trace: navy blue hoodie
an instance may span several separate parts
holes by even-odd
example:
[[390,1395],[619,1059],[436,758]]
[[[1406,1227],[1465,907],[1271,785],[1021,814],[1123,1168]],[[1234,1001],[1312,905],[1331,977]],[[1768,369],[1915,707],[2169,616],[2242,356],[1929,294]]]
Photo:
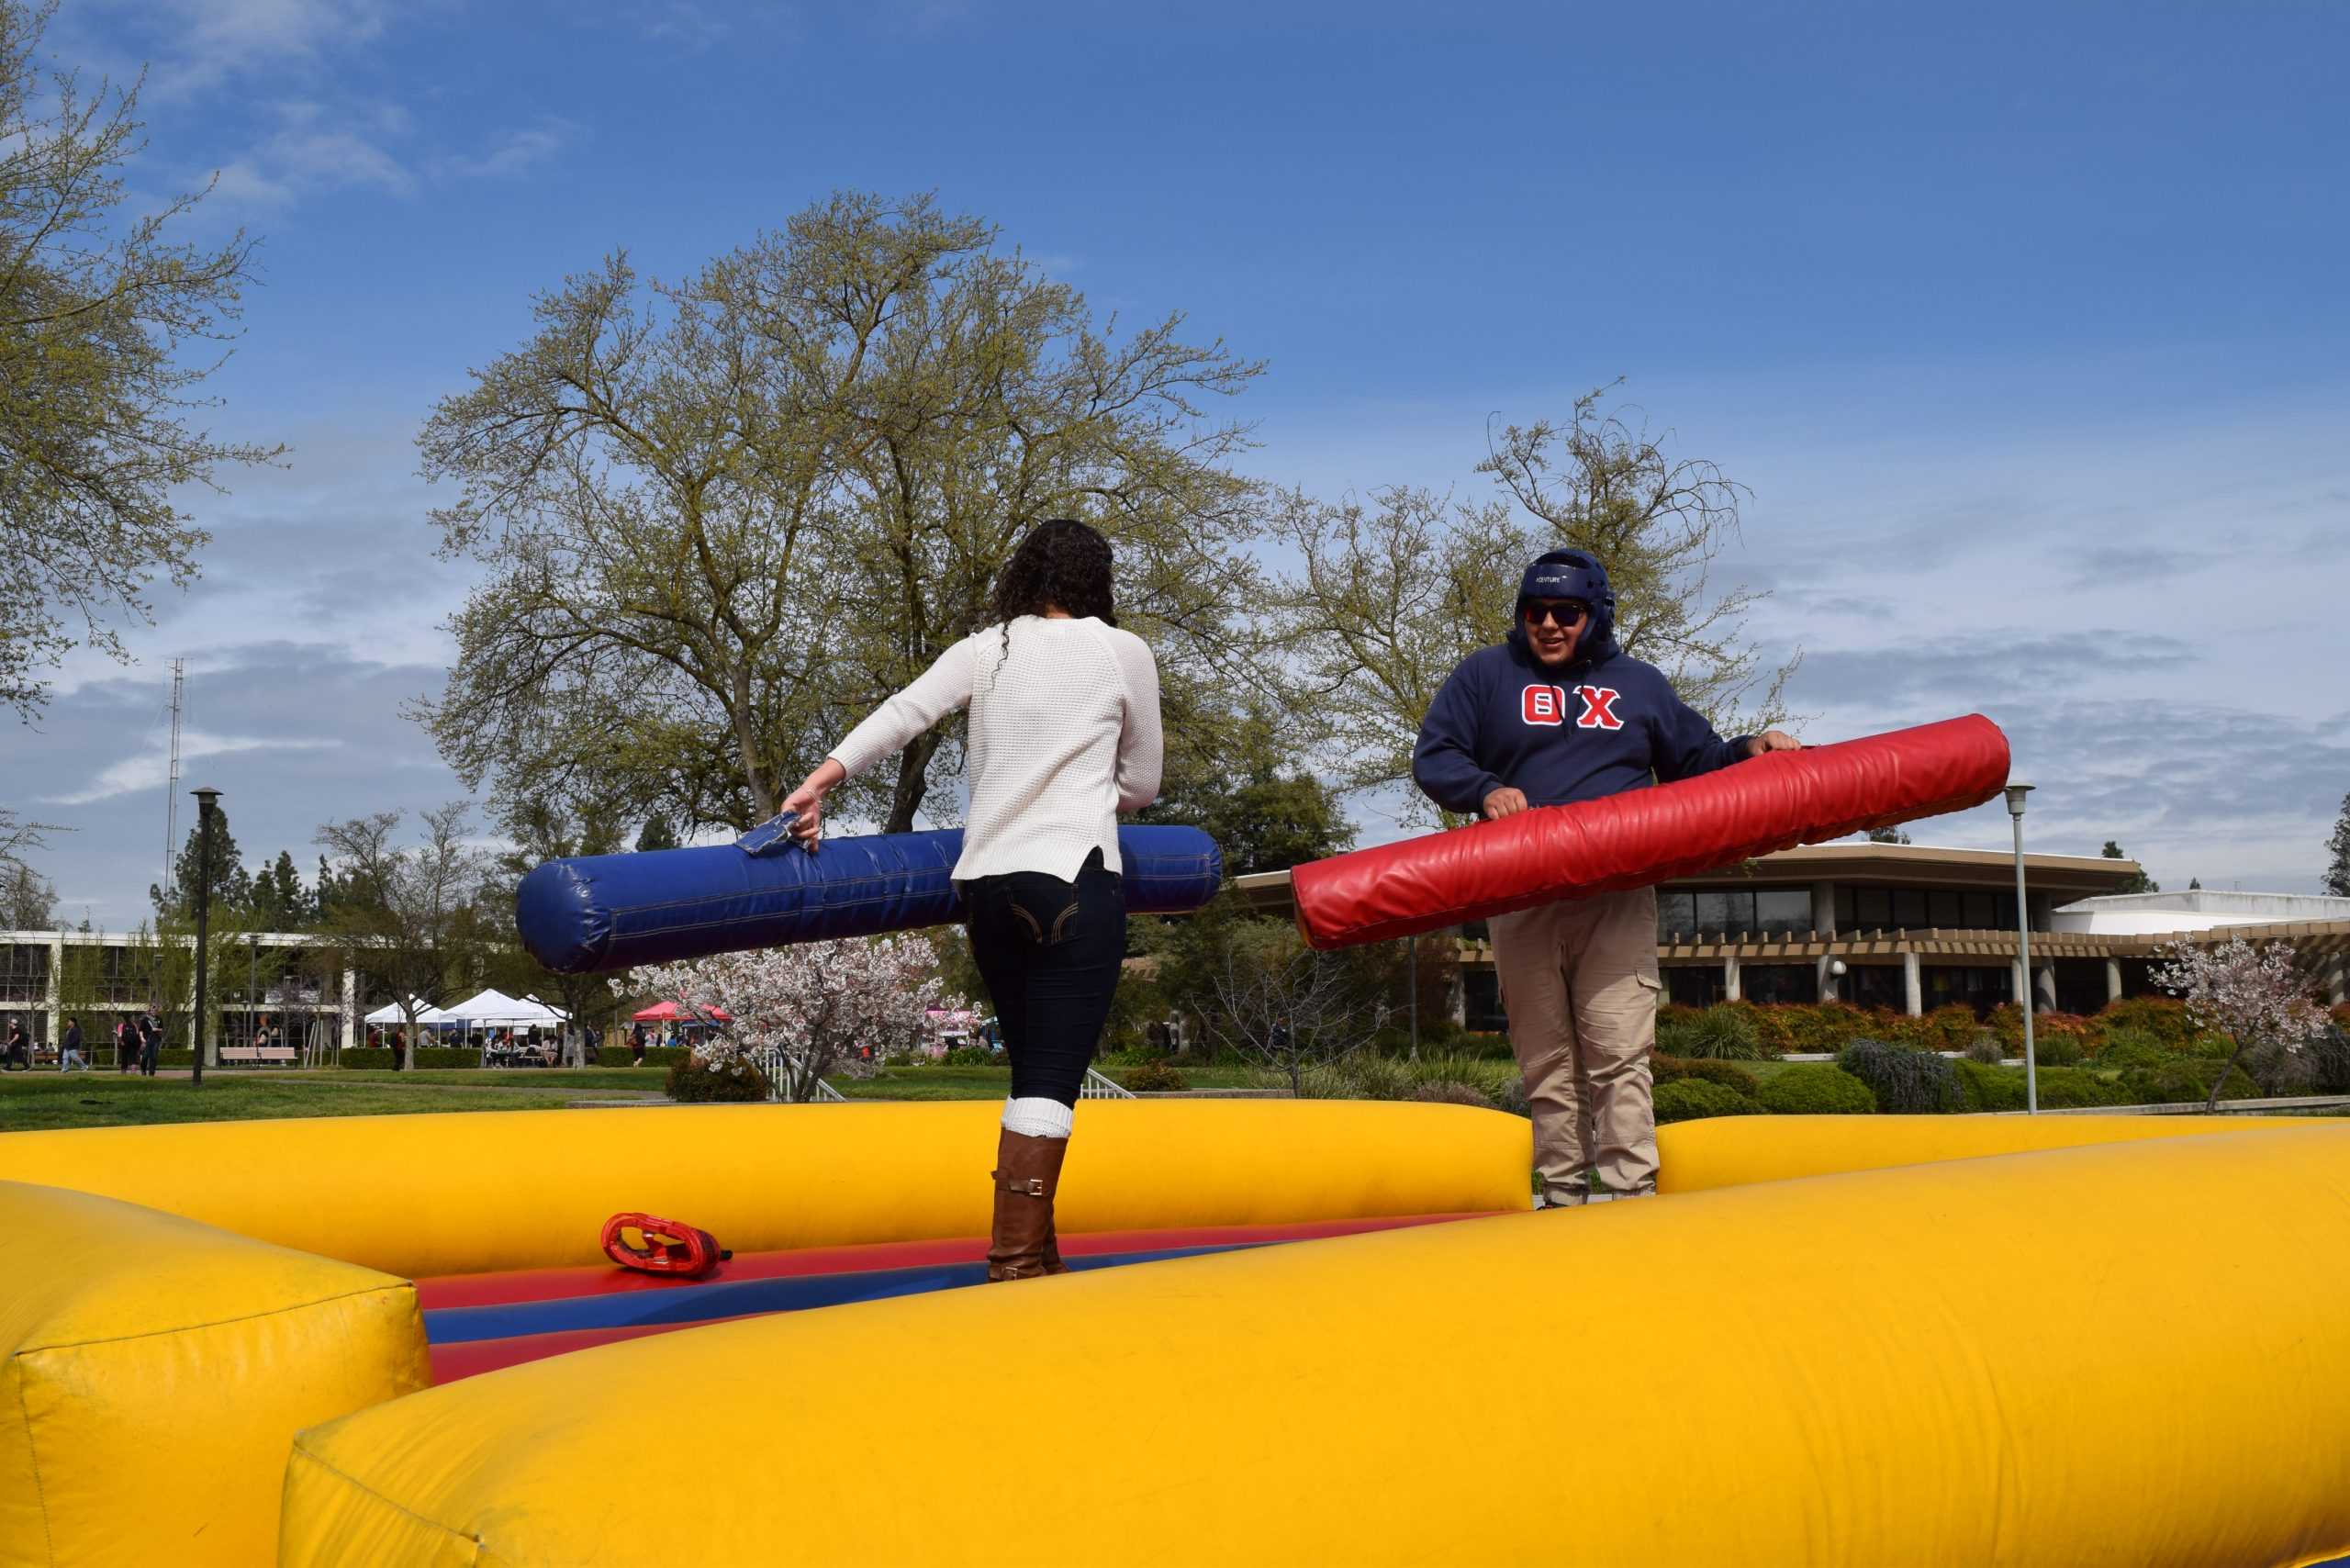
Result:
[[1478,813],[1486,796],[1499,788],[1516,788],[1536,807],[1595,799],[1711,771],[1746,757],[1748,737],[1723,740],[1702,716],[1681,701],[1661,671],[1619,651],[1606,616],[1595,616],[1574,659],[1555,669],[1540,664],[1525,637],[1522,616],[1507,641],[1464,658],[1439,691],[1421,725],[1413,767],[1416,782],[1438,806],[1460,814]]

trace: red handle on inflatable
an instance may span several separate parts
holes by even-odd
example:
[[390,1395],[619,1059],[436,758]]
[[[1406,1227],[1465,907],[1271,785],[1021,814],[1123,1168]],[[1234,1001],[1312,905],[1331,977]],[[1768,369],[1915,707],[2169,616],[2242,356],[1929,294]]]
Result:
[[[602,1249],[618,1264],[639,1271],[692,1279],[712,1274],[732,1254],[707,1231],[641,1213],[616,1214],[605,1223],[601,1236]],[[623,1233],[632,1228],[641,1234],[643,1245],[632,1245]]]
[[1699,777],[1590,801],[1529,810],[1502,820],[1343,855],[1297,867],[1292,876],[1297,924],[1309,945],[1323,950],[1404,936],[1572,898],[1632,888],[1729,866],[1762,854],[1967,808],[1993,798],[2006,784],[2010,760],[2007,738],[1995,723],[1978,714],[1825,746],[1766,754]]

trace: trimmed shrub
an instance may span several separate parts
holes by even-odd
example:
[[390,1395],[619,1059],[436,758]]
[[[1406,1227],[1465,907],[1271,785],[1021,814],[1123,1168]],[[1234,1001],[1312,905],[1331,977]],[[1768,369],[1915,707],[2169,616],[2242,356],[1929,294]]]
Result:
[[2183,1048],[2191,1036],[2199,1033],[2181,1001],[2170,997],[2143,996],[2108,1003],[2096,1016],[2096,1021],[2109,1035],[2120,1030],[2144,1036],[2162,1047],[2175,1051]]
[[1952,1064],[1966,1111],[1985,1113],[2025,1110],[2026,1106],[2026,1086],[2024,1074],[2010,1069],[1966,1058]]
[[770,1096],[769,1081],[757,1067],[740,1055],[716,1064],[696,1055],[671,1066],[664,1083],[669,1098],[679,1103],[763,1102]]
[[1783,1068],[1762,1085],[1757,1098],[1767,1111],[1785,1114],[1867,1114],[1876,1111],[1875,1096],[1865,1082],[1837,1067],[1825,1064],[1798,1064]]
[[1933,1009],[1914,1022],[1923,1047],[1937,1051],[1962,1051],[1967,1049],[1981,1032],[1980,1025],[1971,1007],[1962,1003],[1949,1003]]
[[385,1070],[394,1067],[393,1053],[388,1047],[345,1047],[337,1054],[336,1065],[341,1069]]
[[1656,1088],[1654,1098],[1655,1121],[1662,1124],[1708,1117],[1759,1114],[1762,1108],[1756,1101],[1726,1085],[1694,1078],[1671,1081]]
[[942,1065],[953,1067],[983,1067],[998,1065],[1000,1059],[991,1047],[979,1045],[952,1047],[942,1058]]
[[1964,1101],[1951,1063],[1933,1052],[1865,1039],[1853,1042],[1840,1056],[1838,1067],[1869,1086],[1880,1111],[1895,1114],[1943,1114],[1960,1109]]
[[2006,1059],[2006,1055],[1996,1036],[1990,1031],[1978,1027],[1976,1033],[1964,1048],[1967,1058],[1978,1063],[1995,1065]]
[[1181,1092],[1190,1089],[1189,1081],[1181,1072],[1162,1058],[1153,1058],[1116,1072],[1116,1079],[1124,1088],[1136,1093]]
[[1853,1039],[1885,1032],[1868,1011],[1838,1002],[1817,1004],[1778,1004],[1754,1008],[1759,1037],[1775,1055],[1838,1052]]
[[1720,1084],[1744,1095],[1751,1096],[1757,1092],[1758,1082],[1753,1073],[1729,1061],[1706,1058],[1691,1059],[1659,1053],[1651,1058],[1653,1081],[1659,1084],[1687,1080],[1704,1081]]
[[[2175,1058],[2158,1066],[2126,1072],[2118,1087],[2127,1095],[2124,1103],[2187,1103],[2207,1100],[2221,1067],[2220,1063],[2195,1058]],[[2261,1089],[2240,1069],[2231,1069],[2220,1094],[2221,1100],[2259,1098]]]
[[2095,1058],[2098,1067],[2110,1069],[2150,1068],[2176,1058],[2175,1054],[2150,1034],[2124,1027],[2109,1029],[2097,1047]]
[[1411,1097],[1417,1102],[1458,1104],[1488,1109],[1494,1108],[1494,1102],[1473,1086],[1452,1081],[1438,1081],[1422,1084]]
[[2035,1026],[2033,1044],[2033,1060],[2041,1067],[2070,1067],[2078,1065],[2087,1058],[2083,1039],[2065,1033],[2041,1034]]
[[[2141,1103],[2119,1082],[2109,1081],[2085,1069],[2059,1067],[2039,1070],[2036,1075],[2039,1103],[2043,1108],[2061,1109],[2119,1105]],[[2016,1073],[2020,1086],[2024,1075]]]
[[1762,1042],[1752,1010],[1730,1003],[1707,1009],[1684,1022],[1677,1020],[1668,1028],[1660,1025],[1659,1045],[1670,1054],[1685,1058],[1729,1060],[1762,1060],[1776,1054]]

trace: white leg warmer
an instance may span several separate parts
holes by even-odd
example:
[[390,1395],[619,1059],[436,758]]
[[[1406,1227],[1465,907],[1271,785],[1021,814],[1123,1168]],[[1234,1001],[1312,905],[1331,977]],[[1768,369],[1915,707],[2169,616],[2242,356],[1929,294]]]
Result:
[[1008,1099],[1002,1120],[1003,1129],[1025,1136],[1065,1139],[1070,1137],[1073,1124],[1072,1109],[1048,1098],[1032,1096]]

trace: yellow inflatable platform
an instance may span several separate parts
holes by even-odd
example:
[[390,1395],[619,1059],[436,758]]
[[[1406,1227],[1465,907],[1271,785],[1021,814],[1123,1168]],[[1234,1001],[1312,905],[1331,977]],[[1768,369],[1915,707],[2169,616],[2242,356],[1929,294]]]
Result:
[[[223,1229],[408,1277],[601,1262],[599,1227],[615,1212],[646,1211],[699,1225],[743,1252],[985,1235],[1001,1102],[832,1105],[716,1105],[207,1123],[7,1135],[0,1139],[0,1180],[47,1181],[185,1215]],[[1525,1120],[1469,1107],[1343,1102],[1086,1101],[1063,1174],[1058,1226],[1068,1232],[1248,1225],[1528,1207],[1531,1133]]]
[[[287,1568],[379,1565],[1117,1562],[1800,1565],[1820,1568],[1998,1564],[2186,1568],[2311,1563],[2350,1543],[2350,1128],[2317,1126],[2121,1142],[1760,1184],[1558,1214],[1510,1215],[717,1326],[576,1353],[414,1395],[306,1433],[288,1470],[281,1562]],[[614,1476],[618,1454],[645,1455],[692,1484],[658,1510]]]
[[8,1249],[0,1295],[0,1562],[53,1568],[274,1562],[285,1460],[300,1428],[423,1388],[430,1382],[414,1288],[406,1282],[86,1193],[0,1181],[0,1231]]

